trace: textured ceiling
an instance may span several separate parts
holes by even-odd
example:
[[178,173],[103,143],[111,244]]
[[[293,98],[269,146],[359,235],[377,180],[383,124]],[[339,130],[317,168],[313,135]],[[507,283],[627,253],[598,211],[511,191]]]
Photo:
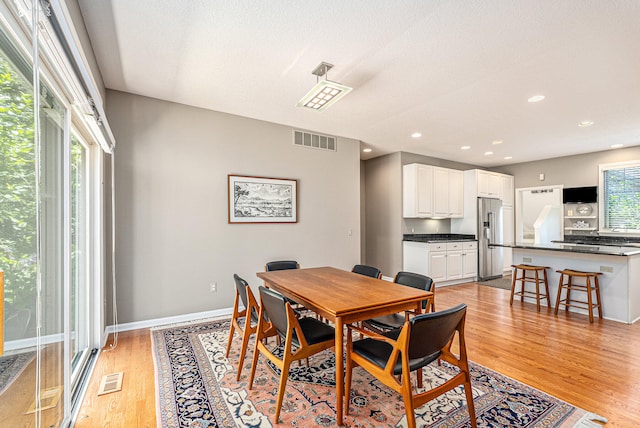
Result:
[[[168,0],[79,0],[103,79],[107,88],[283,124],[302,129],[352,138],[373,149],[364,159],[402,150],[486,167],[609,149],[612,144],[640,145],[640,1],[562,0],[409,1],[405,0],[244,1]],[[334,64],[328,78],[355,88],[352,92],[325,111],[316,112],[294,106],[317,81],[311,72],[322,60]],[[543,93],[547,99],[535,104],[526,102],[528,97]],[[590,127],[577,127],[584,120],[596,122]],[[409,136],[416,131],[423,133],[418,140]]]

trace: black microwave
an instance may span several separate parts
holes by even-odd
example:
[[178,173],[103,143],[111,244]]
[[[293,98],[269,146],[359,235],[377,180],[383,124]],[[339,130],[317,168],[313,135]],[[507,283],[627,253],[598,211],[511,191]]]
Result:
[[565,188],[563,190],[563,203],[593,203],[597,202],[597,186],[591,186],[589,187]]

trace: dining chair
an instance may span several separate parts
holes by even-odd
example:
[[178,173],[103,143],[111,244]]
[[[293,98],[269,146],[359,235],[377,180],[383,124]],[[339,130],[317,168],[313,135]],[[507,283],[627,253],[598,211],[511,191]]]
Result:
[[[406,313],[394,313],[396,314],[386,315],[363,321],[362,326],[370,329],[379,333],[402,327],[406,319]],[[397,273],[394,279],[395,283],[431,292],[435,292],[434,282],[430,277],[415,273],[402,271]],[[422,302],[422,309],[427,311],[435,312],[435,295],[429,299]]]
[[[280,293],[262,286],[259,288],[260,300],[260,309],[256,340],[249,385],[251,391],[260,352],[266,356],[269,360],[281,370],[275,416],[275,423],[278,423],[288,376],[289,368],[292,362],[303,359],[334,346],[335,342],[335,332],[334,328],[322,322],[310,317],[297,318],[289,302]],[[284,339],[284,345],[282,357],[278,356],[262,342],[263,338],[275,334]]]
[[352,272],[362,275],[367,276],[374,278],[381,279],[382,275],[382,272],[377,268],[370,266],[357,264],[352,268]]
[[[300,265],[297,261],[289,260],[285,260],[283,261],[273,261],[265,263],[265,271],[269,272],[272,271],[287,270],[300,269]],[[291,303],[294,308],[298,313],[306,309],[303,305],[289,298],[285,297],[286,300]]]
[[265,271],[276,271],[281,270],[300,269],[300,264],[296,261],[291,261],[277,261],[267,262],[265,266]]
[[[416,422],[414,409],[422,405],[460,385],[464,386],[469,416],[472,427],[477,427],[464,333],[466,305],[461,304],[455,307],[442,311],[418,315],[405,322],[402,328],[390,331],[383,335],[351,325],[347,325],[346,387],[345,394],[347,398],[345,415],[349,413],[349,399],[351,390],[353,366],[360,366],[387,386],[403,396],[408,428],[416,428]],[[459,368],[458,373],[440,385],[414,394],[411,383],[410,371],[419,370],[435,361],[441,359]],[[353,342],[352,331],[356,331],[369,337]],[[451,346],[457,336],[459,357],[451,352]]]
[[[241,350],[238,365],[236,380],[239,381],[250,336],[256,332],[258,326],[259,306],[252,291],[247,281],[235,274],[233,276],[236,288],[236,291],[228,341],[226,352],[226,357],[228,358],[235,330],[237,329],[242,338]],[[244,309],[240,310],[240,302],[242,302]],[[244,318],[244,323],[241,327],[240,320]]]

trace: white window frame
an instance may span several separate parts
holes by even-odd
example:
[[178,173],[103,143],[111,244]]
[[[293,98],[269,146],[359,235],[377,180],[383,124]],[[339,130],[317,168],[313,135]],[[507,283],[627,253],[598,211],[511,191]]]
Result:
[[623,229],[606,227],[605,222],[606,221],[605,214],[606,207],[605,192],[605,186],[604,177],[605,171],[633,167],[640,167],[640,160],[631,160],[633,161],[628,161],[604,164],[600,164],[598,176],[599,180],[599,193],[600,193],[598,206],[599,214],[599,233],[603,235],[615,235],[636,236],[640,236],[640,230],[632,229]]

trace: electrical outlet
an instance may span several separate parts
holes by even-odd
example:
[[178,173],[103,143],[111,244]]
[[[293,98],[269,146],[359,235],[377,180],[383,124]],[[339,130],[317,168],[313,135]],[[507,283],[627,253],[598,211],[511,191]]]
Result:
[[600,266],[600,271],[603,272],[613,273],[613,267],[609,266]]
[[210,284],[210,292],[217,292],[217,282],[214,282]]

